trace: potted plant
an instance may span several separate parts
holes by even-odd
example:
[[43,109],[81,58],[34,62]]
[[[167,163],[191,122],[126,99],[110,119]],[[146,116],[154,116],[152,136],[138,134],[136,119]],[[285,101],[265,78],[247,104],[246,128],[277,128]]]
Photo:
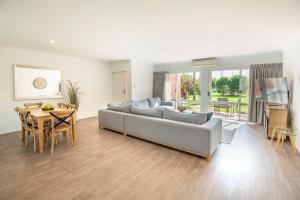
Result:
[[[76,111],[78,111],[79,107],[80,99],[80,95],[83,94],[80,90],[80,87],[78,86],[78,82],[73,83],[69,80],[67,80],[66,85],[67,92],[69,99],[71,105],[72,103],[75,107]],[[78,116],[77,119],[78,121]]]

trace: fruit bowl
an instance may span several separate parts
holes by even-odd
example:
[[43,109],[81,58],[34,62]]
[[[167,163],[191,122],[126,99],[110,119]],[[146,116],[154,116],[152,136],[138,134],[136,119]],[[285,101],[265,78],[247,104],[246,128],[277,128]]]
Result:
[[186,109],[186,107],[184,106],[178,106],[177,108],[180,112],[184,112]]
[[49,103],[46,104],[45,103],[42,107],[42,110],[47,111],[56,109],[55,108],[55,106],[53,104]]

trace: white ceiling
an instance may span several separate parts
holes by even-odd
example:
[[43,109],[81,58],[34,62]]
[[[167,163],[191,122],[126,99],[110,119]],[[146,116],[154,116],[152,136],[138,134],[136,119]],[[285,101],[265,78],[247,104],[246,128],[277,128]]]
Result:
[[[300,0],[185,0],[109,0],[105,1],[97,0],[0,0],[0,45],[5,45],[64,54],[105,60],[128,59],[145,59],[155,62],[168,62],[214,56],[225,56],[281,50],[289,39],[300,28]],[[48,40],[55,40],[56,44],[50,44]]]

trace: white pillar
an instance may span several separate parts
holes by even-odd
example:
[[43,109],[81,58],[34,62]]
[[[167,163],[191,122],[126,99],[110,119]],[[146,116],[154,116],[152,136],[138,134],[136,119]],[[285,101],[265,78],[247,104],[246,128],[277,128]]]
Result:
[[208,112],[209,108],[209,104],[210,98],[208,95],[209,89],[209,79],[210,71],[206,69],[202,69],[200,75],[200,84],[201,98],[201,102],[200,111],[203,112]]

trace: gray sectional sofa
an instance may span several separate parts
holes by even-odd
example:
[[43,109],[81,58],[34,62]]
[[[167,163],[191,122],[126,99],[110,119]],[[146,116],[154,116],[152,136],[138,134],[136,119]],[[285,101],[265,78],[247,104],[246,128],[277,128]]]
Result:
[[159,107],[147,108],[137,107],[138,103],[131,103],[131,105],[123,105],[123,108],[127,106],[130,109],[125,109],[118,111],[109,109],[113,109],[110,104],[108,109],[98,110],[99,127],[105,128],[120,132],[125,135],[129,135],[167,146],[205,157],[209,160],[221,142],[222,132],[222,120],[217,118],[212,118],[207,121],[206,115],[200,114],[186,114],[173,111],[172,110]]

